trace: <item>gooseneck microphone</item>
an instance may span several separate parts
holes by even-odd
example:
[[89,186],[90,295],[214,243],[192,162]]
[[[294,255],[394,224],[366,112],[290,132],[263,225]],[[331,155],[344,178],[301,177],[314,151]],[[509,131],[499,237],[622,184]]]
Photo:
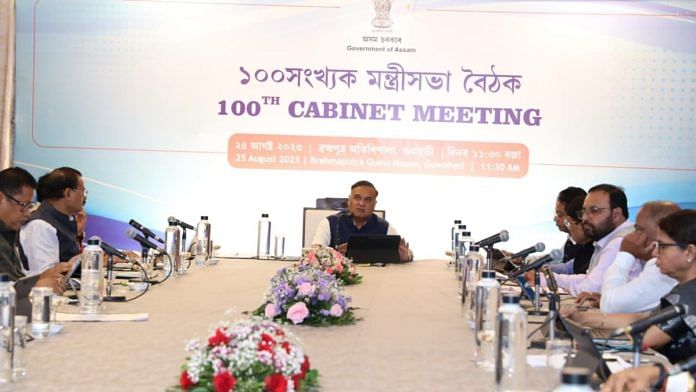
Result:
[[493,245],[499,242],[505,242],[509,240],[509,235],[507,230],[502,230],[502,231],[477,242],[475,244],[481,247],[485,247]]
[[674,318],[685,313],[685,309],[681,304],[677,304],[668,307],[642,320],[636,321],[628,326],[616,329],[609,337],[612,338],[626,334],[633,336],[646,330],[651,326]]
[[523,274],[528,271],[537,269],[550,262],[555,261],[559,261],[563,258],[563,253],[558,249],[554,249],[548,254],[538,259],[531,263],[527,264],[518,269],[509,277],[514,278]]
[[126,235],[130,238],[140,243],[143,248],[146,248],[155,250],[159,252],[164,252],[154,244],[150,242],[145,238],[139,234],[132,228],[130,228],[126,230]]
[[527,256],[532,253],[541,252],[545,250],[545,244],[541,242],[538,242],[538,243],[531,247],[527,248],[509,256],[504,257],[506,260],[510,260],[518,258],[523,258]]
[[168,221],[172,221],[176,222],[177,225],[185,229],[190,230],[195,230],[195,227],[187,223],[172,216],[171,215],[168,219]]
[[150,237],[159,242],[163,244],[164,244],[164,240],[158,236],[156,234],[146,227],[145,227],[138,222],[133,219],[131,219],[128,224],[142,232],[146,237]]
[[103,251],[109,255],[118,257],[122,259],[127,260],[127,255],[126,255],[109,244],[103,241],[102,241],[100,245]]

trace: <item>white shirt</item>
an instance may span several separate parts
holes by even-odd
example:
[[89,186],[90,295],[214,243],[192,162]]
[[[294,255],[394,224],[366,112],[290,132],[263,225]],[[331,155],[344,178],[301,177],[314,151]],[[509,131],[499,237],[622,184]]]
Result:
[[611,265],[619,251],[623,236],[632,231],[633,226],[630,222],[626,221],[606,236],[594,243],[595,250],[593,254],[586,274],[563,275],[554,273],[555,278],[559,287],[568,291],[571,295],[576,296],[583,292],[601,292],[604,274],[608,267]]
[[28,276],[32,276],[40,274],[47,269],[52,267],[59,262],[59,241],[57,235],[57,230],[52,225],[45,221],[40,219],[35,219],[23,226],[20,231],[20,242],[24,253],[28,260],[29,269],[23,272]]
[[603,280],[600,304],[600,311],[607,313],[636,313],[648,311],[656,308],[659,304],[660,299],[670,291],[678,282],[672,278],[661,273],[656,264],[655,258],[649,260],[636,277],[635,271],[642,266],[642,262],[629,253],[620,251],[612,264],[607,270]]
[[[311,244],[314,245],[330,246],[331,236],[330,224],[328,218],[321,220],[318,226],[314,237]],[[387,235],[398,235],[398,233],[394,227],[390,223],[388,225]]]

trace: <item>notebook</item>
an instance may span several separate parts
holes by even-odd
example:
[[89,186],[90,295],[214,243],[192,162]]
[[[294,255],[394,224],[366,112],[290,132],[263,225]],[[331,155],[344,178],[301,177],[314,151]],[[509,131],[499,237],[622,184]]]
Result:
[[349,236],[348,242],[346,256],[353,259],[353,263],[386,263],[399,262],[400,260],[398,249],[400,241],[400,235],[367,235],[363,236]]

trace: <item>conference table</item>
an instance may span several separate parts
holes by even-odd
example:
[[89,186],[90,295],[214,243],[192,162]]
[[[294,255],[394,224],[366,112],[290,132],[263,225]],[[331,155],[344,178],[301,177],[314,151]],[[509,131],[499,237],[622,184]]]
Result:
[[[457,293],[457,281],[445,260],[420,260],[409,263],[381,267],[359,266],[357,271],[364,276],[362,283],[346,287],[360,320],[355,325],[327,327],[287,326],[298,337],[313,366],[319,371],[321,391],[494,391],[493,374],[477,368],[473,363],[474,339],[463,316]],[[107,304],[104,313],[148,313],[148,320],[137,322],[65,322],[61,333],[30,342],[24,351],[29,373],[25,379],[0,388],[16,391],[92,391],[161,391],[176,385],[186,356],[185,344],[194,337],[207,338],[211,327],[222,320],[232,320],[249,317],[244,312],[254,309],[261,304],[270,279],[276,270],[290,262],[244,259],[221,259],[219,264],[212,266],[192,266],[188,273],[152,287],[144,296],[132,302]],[[544,368],[527,369],[528,390],[549,390],[557,384],[558,372]],[[58,311],[77,312],[75,305],[65,305]]]

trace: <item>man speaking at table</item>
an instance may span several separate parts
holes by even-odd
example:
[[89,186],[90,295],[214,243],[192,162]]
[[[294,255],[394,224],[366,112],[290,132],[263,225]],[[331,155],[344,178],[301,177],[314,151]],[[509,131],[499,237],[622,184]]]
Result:
[[[348,201],[348,211],[335,214],[328,217],[320,222],[312,242],[313,245],[331,246],[343,254],[346,254],[348,238],[352,235],[398,235],[397,231],[385,220],[373,213],[377,202],[378,191],[371,182],[363,180],[357,182],[351,186],[351,191]],[[404,262],[413,260],[413,254],[403,236],[399,245],[399,259]]]

